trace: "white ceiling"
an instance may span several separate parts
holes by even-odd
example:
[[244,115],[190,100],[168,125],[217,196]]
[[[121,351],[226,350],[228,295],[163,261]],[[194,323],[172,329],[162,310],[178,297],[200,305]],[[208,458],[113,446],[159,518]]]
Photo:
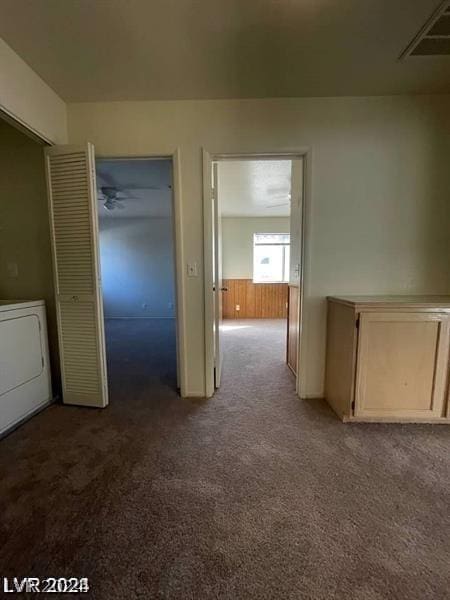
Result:
[[225,160],[218,163],[219,196],[221,215],[227,217],[235,216],[242,217],[269,217],[273,216],[286,217],[290,215],[291,165],[291,160]]
[[117,100],[367,95],[411,93],[438,93],[450,91],[450,57],[415,58],[399,61],[398,57],[439,4],[438,0],[238,0],[0,0],[0,35],[65,101],[100,101]]
[[[98,199],[98,210],[99,218],[103,219],[161,217],[170,217],[172,209],[172,164],[170,160],[106,160],[96,159],[97,190],[104,186],[120,190],[119,197],[119,203],[125,208],[109,210],[104,209],[104,200]],[[124,195],[126,199],[121,199]]]

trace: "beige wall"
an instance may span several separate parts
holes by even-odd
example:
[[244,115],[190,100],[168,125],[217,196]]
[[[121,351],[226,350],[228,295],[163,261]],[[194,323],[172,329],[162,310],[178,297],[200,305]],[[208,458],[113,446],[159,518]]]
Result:
[[67,143],[67,136],[66,105],[61,99],[4,41],[0,38],[0,109],[27,126],[49,142],[58,143]]
[[[304,332],[307,344],[306,368],[303,377],[307,396],[322,395],[325,357],[326,295],[344,293],[450,293],[449,257],[450,121],[450,96],[397,97],[322,98],[215,101],[138,102],[73,104],[68,106],[69,136],[71,144],[92,140],[99,155],[140,155],[172,153],[179,146],[180,152],[184,261],[203,261],[202,183],[201,147],[217,153],[290,151],[302,147],[311,147],[311,189],[308,252],[309,283],[306,289],[306,319]],[[188,393],[201,394],[204,390],[203,283],[201,268],[199,278],[185,278],[187,323]]]
[[253,233],[290,233],[289,217],[222,217],[222,257],[223,277],[230,279],[249,279],[253,278]]
[[[48,219],[43,147],[0,119],[0,299],[42,299],[46,300],[54,391],[58,392],[59,370],[56,323],[49,224]],[[17,265],[17,277],[11,275],[7,265]]]

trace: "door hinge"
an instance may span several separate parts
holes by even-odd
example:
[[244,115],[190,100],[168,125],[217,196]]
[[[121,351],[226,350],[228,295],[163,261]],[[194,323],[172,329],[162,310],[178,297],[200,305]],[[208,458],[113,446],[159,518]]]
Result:
[[351,409],[353,413],[355,409],[355,400],[353,400],[351,404]]
[[41,358],[42,368],[46,367],[45,366],[44,358],[42,356]]
[[359,329],[360,325],[360,317],[358,316],[355,322],[355,325],[356,329]]

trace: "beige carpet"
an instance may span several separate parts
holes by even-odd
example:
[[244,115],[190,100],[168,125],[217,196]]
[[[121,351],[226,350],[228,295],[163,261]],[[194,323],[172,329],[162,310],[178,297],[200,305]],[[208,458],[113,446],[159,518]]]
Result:
[[137,328],[121,322],[109,328],[112,399],[107,411],[53,406],[0,442],[0,576],[89,576],[92,599],[156,598],[175,600],[244,599],[442,600],[450,595],[449,557],[450,429],[444,426],[342,425],[322,401],[302,402],[295,397],[292,376],[284,364],[284,323],[275,321],[228,323],[222,390],[210,401],[181,400],[174,391],[173,323],[158,320]]

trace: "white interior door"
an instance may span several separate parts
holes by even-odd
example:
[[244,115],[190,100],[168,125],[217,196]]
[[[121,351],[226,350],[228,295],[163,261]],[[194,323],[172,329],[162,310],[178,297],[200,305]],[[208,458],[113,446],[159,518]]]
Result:
[[223,315],[222,306],[222,294],[226,291],[223,287],[222,272],[222,233],[219,195],[218,176],[218,162],[213,163],[212,185],[213,193],[212,201],[213,205],[213,217],[214,227],[213,238],[214,242],[213,246],[214,258],[214,356],[215,387],[219,389],[221,381],[222,361],[221,336]]
[[94,148],[90,143],[83,146],[53,146],[45,150],[49,208],[52,241],[54,276],[64,403],[104,408],[108,403],[108,397],[101,284],[98,250],[98,227],[96,193]]
[[293,306],[295,309],[295,314],[290,316],[289,332],[288,332],[290,347],[296,356],[291,358],[295,364],[296,382],[296,388],[298,392],[299,387],[298,383],[301,375],[299,371],[300,359],[300,329],[302,305],[302,293],[301,286],[303,262],[302,251],[302,224],[303,202],[303,158],[297,158],[292,160],[291,175],[291,194],[290,217],[290,254],[289,277],[289,294],[293,301]]

